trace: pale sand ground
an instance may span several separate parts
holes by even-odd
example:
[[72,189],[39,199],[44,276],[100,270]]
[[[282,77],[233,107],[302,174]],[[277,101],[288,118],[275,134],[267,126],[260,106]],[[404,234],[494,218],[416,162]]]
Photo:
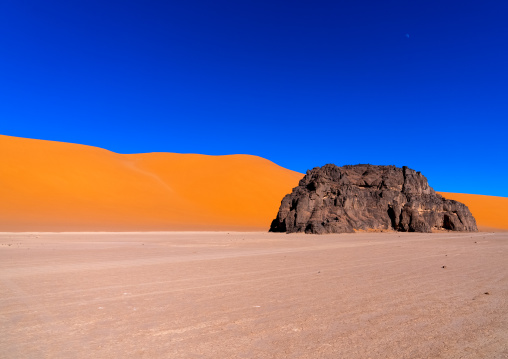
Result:
[[173,232],[169,233],[126,233],[0,234],[0,357],[5,358],[508,358],[508,233],[440,233],[428,234],[364,233],[325,236],[252,233]]

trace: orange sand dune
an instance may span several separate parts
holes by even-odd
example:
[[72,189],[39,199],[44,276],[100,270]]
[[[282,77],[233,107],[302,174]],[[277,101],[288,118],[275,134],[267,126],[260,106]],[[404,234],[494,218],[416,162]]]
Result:
[[[20,138],[0,135],[0,231],[100,231],[185,230],[267,230],[278,209],[281,199],[295,187],[303,174],[283,168],[263,158],[247,155],[214,156],[170,153],[119,154],[95,147],[66,143]],[[492,228],[508,230],[508,198],[465,194],[441,193],[447,198],[459,200],[468,206],[477,220],[480,229],[488,230]]]
[[27,139],[0,135],[0,231],[75,231],[90,230],[94,231],[169,230],[267,230],[278,209],[282,197],[292,189],[303,175],[283,168],[263,158],[247,155],[212,156],[191,154],[159,153],[135,154],[119,154],[95,147],[50,141]]
[[478,226],[480,231],[503,230],[508,230],[508,198],[492,196],[467,194],[441,192],[440,193],[443,197],[461,202],[467,205],[476,220]]

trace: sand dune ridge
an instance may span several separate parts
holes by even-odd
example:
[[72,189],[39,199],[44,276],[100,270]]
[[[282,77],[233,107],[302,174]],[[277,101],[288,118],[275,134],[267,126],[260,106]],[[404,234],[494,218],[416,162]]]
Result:
[[[195,154],[161,153],[120,154],[96,147],[51,141],[30,139],[0,135],[0,197],[2,201],[0,208],[0,231],[145,231],[178,230],[267,230],[278,210],[281,199],[297,185],[303,174],[283,168],[268,160],[253,155],[237,155],[215,156]],[[445,197],[463,202],[468,205],[481,229],[508,229],[508,198],[450,193],[440,193]]]

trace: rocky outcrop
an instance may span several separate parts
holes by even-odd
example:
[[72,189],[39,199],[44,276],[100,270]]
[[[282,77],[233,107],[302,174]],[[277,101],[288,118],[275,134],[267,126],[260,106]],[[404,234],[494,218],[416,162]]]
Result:
[[420,173],[406,167],[363,165],[350,165],[339,167],[331,164],[320,167],[308,171],[297,187],[283,198],[279,211],[270,228],[271,232],[300,232],[321,234],[353,232],[357,230],[393,230],[407,232],[430,232],[435,229],[443,229],[455,231],[477,231],[476,222],[468,208],[460,202],[445,199],[429,186],[426,178]]

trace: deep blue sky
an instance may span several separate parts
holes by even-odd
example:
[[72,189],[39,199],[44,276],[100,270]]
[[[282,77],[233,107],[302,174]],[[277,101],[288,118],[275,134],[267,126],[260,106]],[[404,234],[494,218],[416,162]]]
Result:
[[299,172],[331,162],[338,165],[362,163],[406,165],[424,173],[435,190],[508,196],[508,22],[508,0],[495,1],[215,1],[51,1],[4,0],[0,2],[0,134],[87,144],[122,153],[161,151],[218,155],[241,153],[257,155]]

